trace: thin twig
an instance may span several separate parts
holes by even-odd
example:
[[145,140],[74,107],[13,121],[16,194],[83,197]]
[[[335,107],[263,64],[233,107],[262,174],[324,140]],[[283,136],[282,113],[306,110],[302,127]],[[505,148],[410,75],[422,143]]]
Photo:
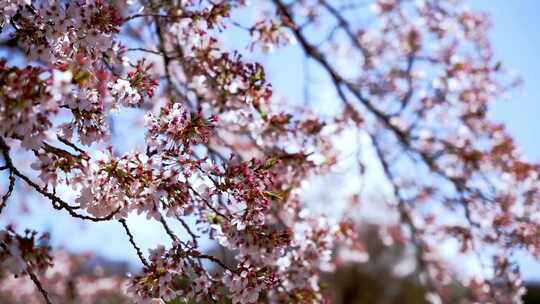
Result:
[[411,216],[407,203],[403,198],[400,193],[399,187],[396,182],[394,175],[391,170],[390,165],[386,159],[384,153],[376,136],[371,134],[370,135],[375,151],[382,167],[385,175],[392,188],[393,194],[398,204],[399,215],[401,220],[410,230],[411,235],[410,237],[412,242],[415,247],[415,257],[421,272],[425,272],[427,279],[426,287],[432,290],[436,289],[435,285],[428,272],[428,266],[424,257],[424,253],[427,246],[424,240],[420,237],[421,231],[416,226]]
[[173,242],[176,242],[180,240],[174,233],[167,223],[163,216],[163,215],[160,214],[159,219],[160,222],[164,228],[164,229]]
[[191,237],[195,247],[198,247],[198,244],[197,240],[198,236],[194,233],[186,222],[178,215],[175,216],[187,232]]
[[84,215],[75,212],[73,207],[69,204],[53,193],[48,192],[45,187],[40,187],[37,183],[33,182],[30,178],[20,172],[14,165],[9,153],[10,148],[1,136],[0,138],[0,151],[5,159],[6,165],[9,169],[13,175],[21,179],[36,191],[51,201],[54,208],[58,210],[64,209],[72,216],[80,219],[94,221],[94,222],[103,221],[107,221],[113,218],[113,217],[120,209],[120,207],[107,216],[101,217],[96,217]]
[[134,240],[134,238],[125,220],[126,219],[120,219],[119,221],[122,225],[125,230],[127,235],[128,235],[129,241],[135,250],[140,260],[144,266],[149,267],[150,267],[148,262],[143,255],[142,251],[141,251],[140,247],[138,247]]
[[41,294],[47,304],[52,304],[51,300],[50,300],[47,292],[43,287],[41,283],[35,274],[29,270],[27,270],[28,275],[29,273],[30,278]]
[[15,178],[13,173],[10,169],[8,180],[9,178],[9,182],[8,189],[4,195],[2,197],[0,203],[0,215],[2,212],[3,208],[7,205],[7,201],[11,195],[14,189],[15,183]]
[[212,256],[204,254],[200,254],[198,255],[194,255],[194,257],[199,258],[206,259],[215,263],[222,267],[224,269],[234,273],[238,273],[236,272],[238,271],[231,268],[226,265],[220,260]]

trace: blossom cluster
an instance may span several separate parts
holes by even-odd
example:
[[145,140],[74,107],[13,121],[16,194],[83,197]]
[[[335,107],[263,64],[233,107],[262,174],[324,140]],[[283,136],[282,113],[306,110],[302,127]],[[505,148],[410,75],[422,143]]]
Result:
[[10,226],[5,230],[0,231],[0,265],[13,275],[17,276],[37,273],[45,271],[52,263],[52,259],[49,252],[50,248],[45,244],[49,236],[45,234],[37,237],[37,232],[26,230],[23,235],[16,233]]

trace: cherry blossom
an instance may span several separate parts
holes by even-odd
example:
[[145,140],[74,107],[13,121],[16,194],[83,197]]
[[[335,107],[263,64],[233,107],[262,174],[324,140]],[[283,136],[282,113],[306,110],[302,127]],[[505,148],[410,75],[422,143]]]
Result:
[[[11,55],[0,61],[0,170],[4,179],[0,210],[28,192],[77,220],[117,222],[127,234],[126,247],[135,252],[142,266],[131,275],[81,272],[82,258],[48,248],[47,236],[8,227],[0,231],[0,263],[2,270],[0,293],[32,303],[44,301],[94,303],[101,295],[138,303],[184,301],[248,303],[330,303],[333,296],[326,288],[328,275],[345,266],[362,267],[373,258],[361,236],[365,228],[358,206],[366,197],[356,184],[348,200],[343,198],[350,177],[340,185],[324,184],[324,204],[332,209],[328,212],[313,206],[306,194],[317,177],[334,176],[354,155],[370,152],[384,181],[383,200],[372,202],[386,219],[377,225],[377,235],[386,250],[398,245],[411,251],[412,274],[423,287],[426,299],[434,303],[452,301],[456,283],[466,290],[463,301],[516,303],[525,291],[512,254],[526,252],[539,259],[540,165],[528,160],[503,125],[492,121],[487,114],[492,104],[518,83],[495,57],[488,38],[490,22],[485,14],[467,9],[458,1],[410,1],[376,0],[366,4],[340,6],[332,1],[267,1],[263,3],[243,1],[85,1],[0,1],[0,32]],[[306,100],[321,98],[323,105],[284,98],[272,86],[264,59],[275,47],[299,49],[306,60],[306,74],[314,64],[321,82],[314,88],[305,83]],[[170,240],[144,253],[126,220],[135,213],[160,224]],[[479,262],[490,259],[489,267],[474,277],[463,277],[440,255],[439,243],[454,243],[456,255]],[[338,142],[344,136],[350,149],[352,133],[366,139],[346,156]],[[359,156],[354,169],[364,182],[367,163]],[[372,8],[369,22],[355,17],[368,6]],[[226,254],[216,254],[201,244],[208,241]],[[72,295],[63,282],[74,282]],[[184,230],[176,231],[170,222],[178,223]],[[237,44],[243,34],[248,42]]]

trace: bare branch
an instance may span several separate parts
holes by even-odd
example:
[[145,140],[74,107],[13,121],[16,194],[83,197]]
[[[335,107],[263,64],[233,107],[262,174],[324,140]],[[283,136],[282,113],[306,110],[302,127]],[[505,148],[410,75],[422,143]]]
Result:
[[149,267],[150,267],[149,263],[148,262],[145,258],[141,250],[137,245],[134,240],[134,238],[131,232],[130,231],[125,219],[120,219],[119,221],[122,225],[125,230],[127,235],[128,235],[129,241],[132,246],[135,250],[140,260],[144,266]]
[[28,270],[27,271],[27,272],[32,281],[37,288],[47,304],[52,304],[51,300],[50,300],[47,292],[43,287],[41,283],[37,277],[32,271]]

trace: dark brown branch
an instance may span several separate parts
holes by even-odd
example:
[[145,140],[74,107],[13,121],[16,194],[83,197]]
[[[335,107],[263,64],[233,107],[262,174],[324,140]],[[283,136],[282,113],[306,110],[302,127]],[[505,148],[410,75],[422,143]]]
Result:
[[7,202],[12,193],[14,189],[15,183],[15,177],[12,171],[10,169],[8,178],[9,180],[8,189],[4,195],[2,197],[0,203],[0,214],[1,214],[3,209],[7,204]]
[[136,252],[140,260],[144,266],[149,267],[150,267],[149,263],[148,262],[145,258],[141,250],[137,245],[134,240],[134,238],[128,227],[126,222],[125,219],[120,219],[119,221],[122,225],[126,232],[126,233],[128,236],[130,244],[132,245]]
[[151,17],[155,19],[163,18],[164,19],[172,19],[189,18],[198,17],[198,14],[193,12],[183,11],[181,12],[183,13],[176,15],[156,14],[137,14],[129,16],[125,18],[124,17],[124,22],[130,21],[134,19],[141,18]]
[[181,224],[187,232],[191,237],[195,247],[198,247],[198,242],[197,240],[198,236],[193,232],[189,226],[180,216],[176,215],[176,217]]
[[236,273],[237,271],[233,269],[232,269],[226,265],[220,260],[212,256],[204,254],[200,254],[196,255],[193,255],[193,257],[199,258],[206,259],[215,263],[222,267],[223,269],[228,270],[231,272]]
[[160,51],[156,51],[143,48],[138,47],[136,48],[130,48],[126,50],[127,52],[136,51],[144,52],[153,54],[158,55],[162,55],[162,52]]
[[43,287],[41,283],[35,274],[29,270],[27,272],[30,278],[41,294],[47,304],[52,304],[51,300],[50,300],[47,292]]
[[162,30],[159,18],[155,16],[153,17],[154,21],[156,25],[156,33],[159,41],[159,45],[158,47],[163,59],[165,75],[167,80],[167,87],[170,93],[171,92],[172,92],[173,83],[172,82],[172,78],[170,73],[169,68],[171,62],[171,58],[169,57],[165,48],[165,40],[163,36]]
[[12,174],[17,177],[21,179],[32,188],[43,196],[49,199],[55,209],[60,210],[64,209],[72,216],[80,219],[93,221],[95,222],[102,221],[106,221],[112,219],[115,214],[121,209],[119,208],[110,214],[104,217],[94,217],[80,214],[74,211],[74,208],[69,204],[53,193],[48,192],[46,189],[41,187],[30,179],[30,178],[20,172],[14,165],[9,153],[10,148],[2,137],[0,137],[0,150],[5,160],[6,165]]
[[227,216],[220,212],[214,207],[213,207],[211,203],[200,194],[192,187],[188,185],[188,186],[193,193],[210,209],[215,213],[225,219],[229,219]]
[[415,247],[415,258],[421,272],[425,272],[427,279],[426,288],[433,290],[436,288],[431,279],[428,272],[428,266],[424,256],[424,252],[427,247],[427,245],[420,236],[421,232],[416,226],[409,212],[407,203],[400,194],[399,187],[396,182],[396,180],[384,155],[384,153],[380,145],[376,136],[370,134],[375,151],[382,167],[385,175],[391,186],[393,194],[398,204],[398,210],[400,219],[410,230],[411,235],[410,237],[412,242]]
[[167,234],[171,239],[174,242],[176,242],[180,240],[174,233],[167,223],[163,216],[160,213],[159,220]]
[[327,1],[323,0],[319,0],[322,6],[326,8],[334,18],[336,18],[340,27],[343,29],[351,42],[356,47],[361,51],[365,58],[369,57],[366,53],[366,52],[365,48],[363,48],[359,41],[358,37],[354,34],[348,21],[340,14],[338,10],[331,6]]
[[70,147],[81,154],[82,155],[86,155],[86,151],[85,151],[74,144],[68,140],[60,136],[57,136],[58,140],[64,144]]
[[42,149],[49,153],[55,154],[61,157],[70,158],[78,158],[78,156],[71,153],[65,150],[51,145],[45,142],[43,142]]

